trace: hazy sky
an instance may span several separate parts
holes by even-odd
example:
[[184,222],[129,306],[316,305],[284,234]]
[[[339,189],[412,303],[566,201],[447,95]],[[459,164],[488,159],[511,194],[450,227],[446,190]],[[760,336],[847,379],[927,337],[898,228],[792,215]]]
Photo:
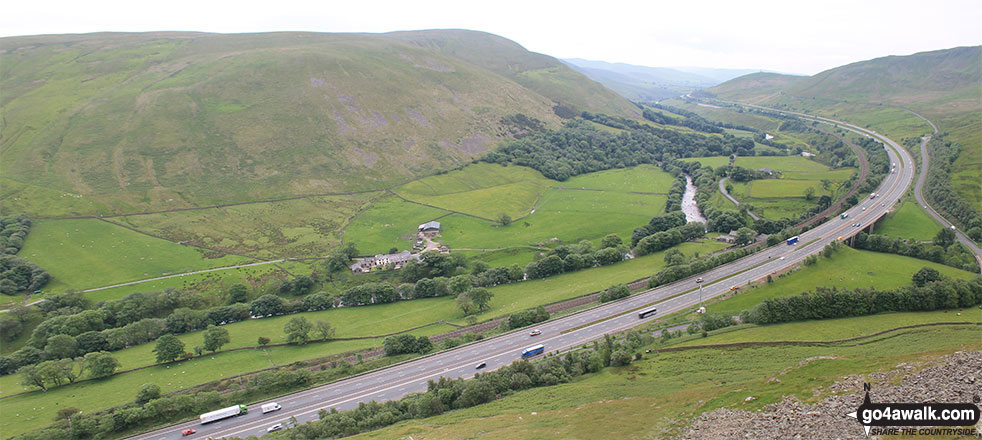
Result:
[[770,1],[622,0],[566,1],[511,0],[475,2],[465,0],[443,1],[333,0],[311,1],[285,0],[250,1],[170,0],[158,1],[120,0],[62,1],[38,0],[34,1],[7,1],[0,8],[0,36],[117,31],[145,31],[178,30],[228,33],[277,31],[368,32],[441,28],[462,28],[490,32],[513,40],[531,50],[562,58],[580,58],[654,66],[690,66],[765,69],[793,73],[811,74],[844,64],[887,55],[904,55],[921,51],[982,44],[982,1],[869,1],[863,0],[808,2],[792,0]]

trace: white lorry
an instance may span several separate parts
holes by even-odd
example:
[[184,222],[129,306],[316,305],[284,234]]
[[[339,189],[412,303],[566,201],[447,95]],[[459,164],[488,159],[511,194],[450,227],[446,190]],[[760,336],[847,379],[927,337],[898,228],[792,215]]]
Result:
[[246,405],[237,405],[205,413],[199,416],[200,423],[204,424],[247,413],[248,411]]

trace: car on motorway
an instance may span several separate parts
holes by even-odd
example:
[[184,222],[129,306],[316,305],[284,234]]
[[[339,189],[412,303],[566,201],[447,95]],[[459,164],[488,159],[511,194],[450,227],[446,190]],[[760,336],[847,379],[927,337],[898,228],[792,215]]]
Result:
[[532,336],[537,336],[542,334],[541,330],[537,329],[533,329],[530,333],[529,335]]
[[475,369],[482,369],[486,367],[486,362],[482,362],[478,364]]
[[181,431],[182,436],[188,436],[196,433],[196,430],[192,429],[185,429]]
[[278,431],[284,429],[284,427],[282,423],[277,423],[267,428],[267,432],[273,432]]
[[740,287],[738,286],[733,286],[729,289],[732,291],[735,291],[740,290]]
[[778,259],[781,260],[785,260],[786,257],[784,256],[782,256]]

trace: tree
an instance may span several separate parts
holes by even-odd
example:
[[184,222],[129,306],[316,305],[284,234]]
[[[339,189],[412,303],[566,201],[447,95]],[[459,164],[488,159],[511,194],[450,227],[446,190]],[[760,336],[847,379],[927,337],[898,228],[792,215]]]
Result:
[[157,363],[163,363],[172,361],[177,359],[184,354],[185,344],[172,334],[164,334],[157,339],[157,344],[153,351],[156,353],[156,359]]
[[472,280],[470,275],[459,275],[454,277],[449,280],[448,286],[451,292],[455,294],[459,294],[464,292],[470,289],[473,285]]
[[161,390],[159,386],[155,384],[151,383],[147,383],[142,385],[138,391],[136,398],[136,403],[140,404],[144,404],[152,400],[160,398],[161,394]]
[[287,343],[294,343],[305,344],[309,339],[309,334],[311,331],[313,326],[307,318],[303,316],[295,316],[288,321],[284,326],[283,330],[287,337]]
[[619,235],[615,234],[608,234],[602,239],[600,247],[603,248],[611,248],[611,247],[615,248],[623,244],[623,241]]
[[675,266],[680,265],[685,263],[685,256],[680,250],[673,248],[666,250],[664,256],[664,260],[667,266]]
[[55,359],[70,358],[74,357],[78,350],[78,344],[75,338],[71,336],[63,334],[52,336],[48,339],[44,352],[49,359]]
[[611,287],[601,293],[600,300],[601,303],[612,301],[617,299],[624,298],[630,295],[630,290],[628,286],[624,284],[618,284]]
[[235,284],[230,287],[228,293],[228,304],[240,303],[244,303],[248,301],[248,291],[247,287],[241,284]]
[[737,233],[735,239],[735,243],[739,245],[746,245],[754,242],[755,236],[755,231],[746,227],[742,227],[737,230]]
[[466,315],[471,314],[476,308],[473,303],[467,291],[462,293],[458,294],[455,300],[455,305]]
[[253,316],[262,317],[278,315],[283,314],[286,310],[286,306],[282,298],[271,294],[267,294],[258,298],[250,303],[251,312]]
[[329,322],[324,320],[319,320],[314,322],[313,327],[313,331],[320,336],[320,339],[327,339],[333,337],[335,333],[335,329],[333,325]]
[[270,338],[262,336],[259,336],[257,340],[257,345],[263,347],[270,343],[271,342]]
[[508,215],[504,213],[501,213],[498,218],[498,222],[499,222],[501,226],[507,226],[511,224],[512,222],[512,218]]
[[810,201],[814,199],[815,193],[816,191],[814,187],[807,187],[805,191],[805,200]]
[[941,246],[946,249],[952,244],[956,241],[956,235],[955,231],[949,228],[944,228],[939,230],[934,239],[934,244]]
[[333,273],[339,271],[347,269],[350,259],[346,253],[342,251],[338,251],[329,255],[326,261],[325,266],[328,271]]
[[918,287],[922,287],[932,282],[941,280],[945,278],[941,273],[934,269],[929,267],[923,267],[915,273],[912,277],[913,284]]
[[18,371],[21,375],[21,385],[28,387],[37,387],[47,392],[47,388],[44,377],[41,373],[41,368],[37,365],[26,365],[18,369]]
[[211,326],[203,333],[203,349],[211,351],[214,353],[224,345],[230,342],[230,338],[229,333],[226,329],[221,327]]
[[54,421],[63,420],[67,420],[69,429],[71,428],[72,418],[73,417],[81,412],[78,408],[72,407],[66,407],[58,410]]
[[611,355],[611,360],[610,362],[611,366],[617,367],[629,365],[631,362],[631,355],[627,351],[622,349],[619,349],[614,351]]
[[84,356],[85,368],[88,372],[89,378],[99,378],[111,376],[119,367],[121,363],[106,351],[89,353]]
[[490,309],[490,302],[493,297],[493,293],[489,289],[483,288],[475,288],[466,292],[474,306],[477,310],[482,311]]
[[23,326],[21,321],[17,319],[5,318],[0,319],[0,339],[9,342],[17,338],[21,333],[23,329]]

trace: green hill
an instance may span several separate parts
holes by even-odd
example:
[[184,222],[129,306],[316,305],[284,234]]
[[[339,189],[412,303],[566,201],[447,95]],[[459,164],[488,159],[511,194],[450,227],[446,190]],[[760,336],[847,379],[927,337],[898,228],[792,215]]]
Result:
[[506,39],[479,32],[454,30],[367,34],[270,33],[260,34],[151,33],[114,33],[0,38],[0,84],[3,107],[0,174],[0,209],[36,215],[102,214],[178,208],[315,193],[337,193],[382,188],[464,163],[522,128],[505,122],[506,117],[521,113],[556,128],[561,120],[554,110],[558,103],[572,109],[631,116],[639,111],[624,99],[547,56],[533,53]]
[[962,152],[952,169],[952,185],[963,199],[976,206],[982,205],[982,179],[978,171],[982,165],[982,117],[982,99],[979,92],[982,85],[982,45],[923,52],[905,56],[889,56],[840,66],[809,77],[789,77],[772,74],[753,74],[737,78],[707,90],[711,94],[723,99],[816,113],[871,127],[896,138],[915,137],[932,133],[931,127],[906,109],[926,117],[962,146]]

